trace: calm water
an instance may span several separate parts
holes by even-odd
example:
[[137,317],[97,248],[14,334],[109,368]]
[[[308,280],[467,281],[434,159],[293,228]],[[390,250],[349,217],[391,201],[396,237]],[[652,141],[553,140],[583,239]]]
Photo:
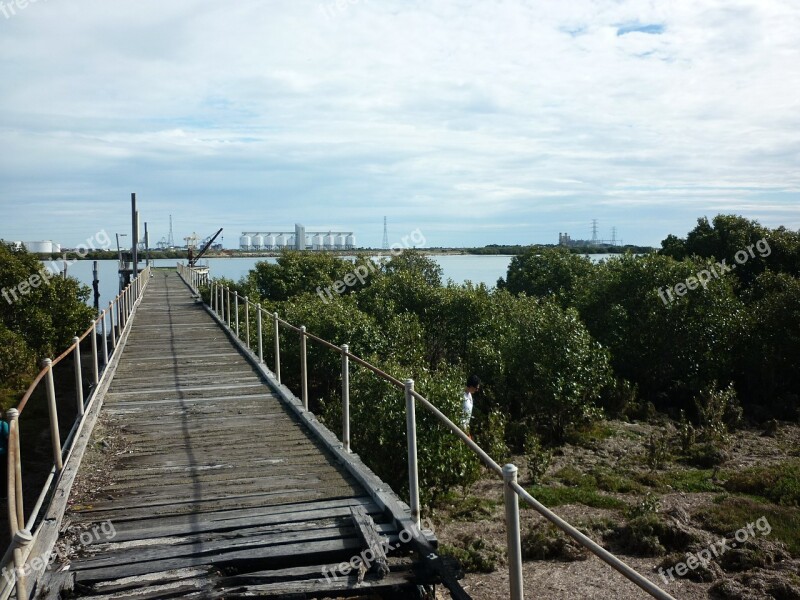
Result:
[[[490,287],[494,287],[499,277],[505,277],[512,256],[500,255],[485,256],[477,255],[434,255],[430,257],[442,267],[444,279],[460,283],[470,281],[474,284],[483,283]],[[237,281],[251,270],[257,262],[266,261],[274,263],[276,258],[212,258],[200,262],[208,263],[212,277],[223,277]],[[117,261],[113,260],[98,261],[98,267],[100,286],[100,306],[105,307],[118,293]],[[91,286],[93,261],[85,260],[76,262],[68,267],[68,275],[75,277],[87,285]],[[154,260],[154,266],[175,266],[178,261],[174,259]],[[589,256],[595,263],[610,255],[600,254]],[[63,264],[57,260],[54,265],[60,271]],[[91,297],[89,303],[94,302]]]

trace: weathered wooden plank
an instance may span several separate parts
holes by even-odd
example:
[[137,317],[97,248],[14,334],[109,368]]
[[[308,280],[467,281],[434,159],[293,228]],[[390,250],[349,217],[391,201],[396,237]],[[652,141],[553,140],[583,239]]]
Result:
[[367,575],[361,583],[356,575],[342,576],[330,576],[321,578],[299,581],[288,581],[264,584],[253,584],[239,586],[225,590],[225,597],[233,599],[240,598],[267,597],[290,597],[294,595],[301,597],[342,594],[348,592],[359,592],[376,594],[382,591],[391,591],[397,594],[407,589],[407,597],[413,597],[409,591],[422,582],[412,569],[396,571],[381,579],[373,575]]
[[86,583],[146,574],[154,571],[205,566],[222,567],[228,565],[254,565],[269,560],[271,564],[283,566],[290,561],[301,563],[336,563],[339,558],[349,555],[360,547],[360,541],[354,538],[328,540],[310,544],[300,543],[252,548],[216,555],[183,557],[172,559],[133,563],[93,569],[78,570],[79,562],[72,563],[76,573],[76,583]]
[[[371,517],[360,507],[351,507],[351,517],[365,549],[369,550],[373,559],[371,565],[365,565],[371,570],[376,573],[379,579],[385,577],[389,572],[388,562],[384,547],[387,542],[382,534],[387,529],[377,527]],[[359,580],[363,577],[363,573],[359,576]]]
[[[133,560],[137,562],[157,561],[183,557],[197,557],[248,549],[271,547],[276,549],[276,556],[280,556],[280,549],[293,544],[303,543],[311,548],[321,542],[339,539],[351,539],[360,540],[358,530],[351,524],[310,522],[308,527],[297,529],[297,523],[294,530],[282,531],[280,528],[262,533],[255,532],[251,535],[221,536],[210,539],[206,536],[189,536],[182,538],[172,538],[164,543],[158,537],[141,543],[117,544],[113,542],[96,547],[100,554],[82,557],[73,567],[75,571],[128,564]],[[386,533],[391,533],[392,529],[389,525],[382,527]]]
[[250,525],[265,525],[279,523],[288,523],[330,516],[335,517],[348,515],[350,506],[361,505],[368,514],[379,515],[380,509],[368,498],[344,498],[329,501],[302,503],[205,513],[200,516],[194,514],[160,518],[139,519],[126,522],[120,520],[115,523],[116,541],[126,541],[134,539],[145,539],[162,535],[181,535],[195,532],[214,531],[222,531]]

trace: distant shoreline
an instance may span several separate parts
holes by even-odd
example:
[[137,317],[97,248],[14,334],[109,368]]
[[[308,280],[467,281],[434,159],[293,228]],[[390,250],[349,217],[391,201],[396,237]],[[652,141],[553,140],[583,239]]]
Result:
[[[532,248],[544,249],[558,247],[551,245],[538,245],[534,246],[493,246],[469,248],[418,248],[414,249],[426,255],[437,256],[516,256]],[[65,250],[59,253],[48,254],[35,253],[41,260],[60,261],[66,253],[69,260],[116,260],[118,256],[117,250],[99,251],[92,251],[84,256],[76,255],[77,250]],[[574,254],[622,254],[629,252],[636,254],[655,252],[657,248],[634,246],[617,246],[613,247],[569,247],[569,251]],[[228,258],[279,258],[284,251],[247,251],[227,249],[220,251],[210,251],[203,255],[202,259],[213,258],[221,259]],[[391,256],[398,251],[370,248],[344,250],[306,250],[306,252],[322,252],[340,256],[364,255],[375,256]],[[187,258],[187,251],[183,249],[149,250],[149,259],[155,260],[175,259],[179,260]],[[140,251],[140,258],[144,258],[148,251]]]

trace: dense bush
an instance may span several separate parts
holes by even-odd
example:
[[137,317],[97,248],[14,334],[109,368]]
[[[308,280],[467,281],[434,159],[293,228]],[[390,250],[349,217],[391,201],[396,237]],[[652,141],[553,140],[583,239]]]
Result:
[[[37,369],[37,361],[47,357],[53,357],[70,345],[73,337],[82,333],[90,324],[94,311],[84,303],[89,299],[90,290],[75,279],[57,276],[43,280],[41,275],[45,267],[35,256],[24,250],[16,250],[0,241],[0,287],[7,295],[0,301],[0,379],[2,386],[0,401],[5,409],[14,402],[29,383],[29,378]],[[19,287],[22,282],[34,282],[36,286],[28,285],[25,294],[20,293]],[[16,290],[16,300],[10,290]]]

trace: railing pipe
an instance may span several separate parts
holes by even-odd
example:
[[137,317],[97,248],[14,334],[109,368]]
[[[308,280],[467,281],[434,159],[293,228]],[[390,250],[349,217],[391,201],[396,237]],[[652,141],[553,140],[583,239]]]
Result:
[[235,326],[236,338],[240,338],[239,315],[239,296],[237,291],[234,295],[235,299]]
[[33,541],[33,537],[29,531],[25,529],[20,529],[13,534],[14,560],[16,579],[16,592],[17,600],[28,600],[29,596],[27,588],[27,579],[24,554],[24,548]]
[[274,342],[275,364],[275,373],[278,385],[281,383],[281,373],[280,350],[280,342],[279,321],[278,312],[273,312],[274,324]]
[[418,475],[417,444],[415,408],[415,401],[413,393],[414,387],[414,382],[412,378],[405,381],[405,390],[407,429],[408,463],[411,518],[414,524],[419,528],[420,522],[419,479]]
[[249,299],[246,295],[244,298],[245,302],[245,320],[246,340],[246,344],[249,351],[251,349],[250,340],[250,328],[249,313],[250,315],[249,306],[250,306]]
[[97,386],[99,382],[99,358],[98,354],[97,331],[97,321],[95,321],[92,328],[91,337],[92,359],[93,357],[92,365],[93,385]]
[[80,339],[74,336],[73,341],[74,347],[73,354],[73,358],[75,381],[76,404],[79,417],[84,414],[83,395],[82,367],[81,362]]
[[7,484],[7,498],[14,500],[8,503],[10,521],[12,525],[10,530],[12,534],[17,530],[24,528],[24,500],[22,488],[21,469],[20,434],[19,421],[19,411],[11,407],[6,414],[9,430],[7,453],[7,481],[2,483]]
[[50,429],[52,450],[54,463],[58,472],[62,471],[63,467],[62,454],[55,391],[52,368],[52,359],[46,358],[43,362],[43,366],[47,369],[46,380],[46,388],[48,400],[48,406]]
[[110,306],[110,320],[111,330],[112,346],[112,350],[116,348],[117,343],[116,342],[116,336],[115,315],[115,303],[111,301]]
[[232,320],[231,311],[231,289],[226,287],[227,293],[227,324],[229,328],[230,328]]
[[103,368],[105,369],[108,364],[109,359],[108,348],[108,344],[107,327],[106,323],[108,315],[108,312],[104,312],[102,318],[102,336],[103,344],[102,342],[103,358]]
[[350,430],[350,424],[349,401],[350,392],[349,377],[349,347],[346,343],[341,346],[342,353],[341,357],[342,361],[342,439],[344,452],[351,453]]
[[521,542],[519,499],[512,485],[517,482],[518,468],[512,464],[506,464],[503,468],[507,547],[509,571],[510,600],[524,600],[523,591]]
[[259,363],[264,365],[263,346],[262,316],[262,308],[260,303],[256,305],[257,315],[258,346]]
[[300,326],[300,345],[301,379],[301,393],[304,410],[309,411],[308,384],[307,361],[307,351],[306,330],[306,326]]

